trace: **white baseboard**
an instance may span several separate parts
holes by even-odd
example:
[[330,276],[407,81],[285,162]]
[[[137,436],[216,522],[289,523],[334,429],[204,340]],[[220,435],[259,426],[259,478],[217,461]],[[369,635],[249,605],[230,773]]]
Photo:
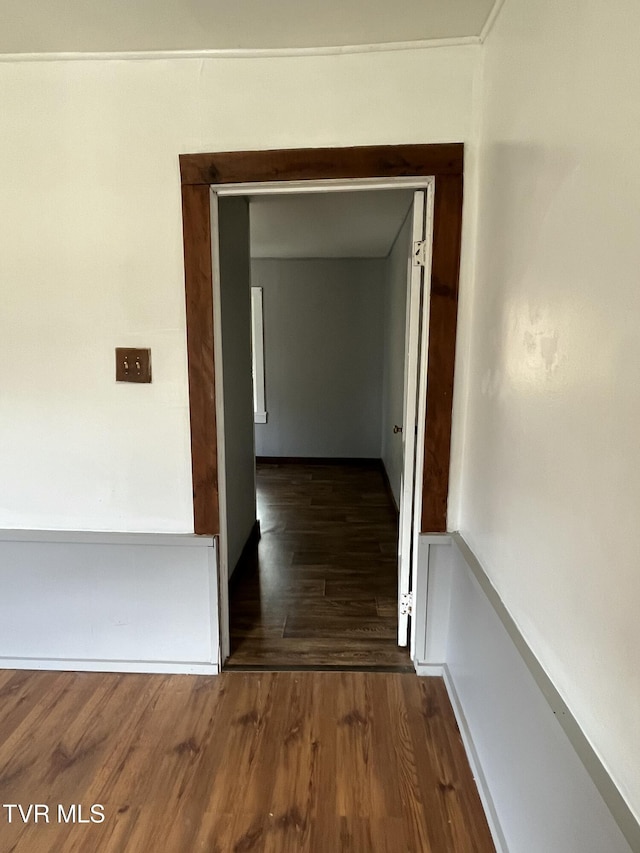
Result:
[[493,800],[478,755],[469,726],[448,668],[446,664],[442,667],[444,681],[474,778],[497,853],[508,853],[508,849]]
[[13,658],[0,657],[0,669],[89,672],[154,674],[176,674],[217,675],[220,671],[219,665],[214,663],[168,662],[116,660],[91,660],[81,659],[75,660],[61,659]]
[[442,664],[425,663],[419,662],[414,662],[415,671],[418,676],[431,677],[444,677],[444,665]]

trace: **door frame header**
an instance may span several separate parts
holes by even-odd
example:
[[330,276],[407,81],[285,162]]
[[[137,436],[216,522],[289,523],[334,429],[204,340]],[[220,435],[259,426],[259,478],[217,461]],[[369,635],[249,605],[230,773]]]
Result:
[[183,154],[179,157],[181,181],[182,186],[257,182],[296,181],[385,177],[417,177],[435,175],[463,176],[464,145],[460,143],[367,146],[339,148],[276,149],[193,154]]

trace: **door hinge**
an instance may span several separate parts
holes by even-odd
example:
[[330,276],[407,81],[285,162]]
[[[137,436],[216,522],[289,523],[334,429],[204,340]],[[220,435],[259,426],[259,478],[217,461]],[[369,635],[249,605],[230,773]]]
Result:
[[413,265],[416,266],[424,267],[426,263],[426,241],[424,240],[414,241],[413,248]]
[[407,593],[403,593],[400,598],[400,605],[399,607],[400,615],[413,615],[413,595],[412,591]]

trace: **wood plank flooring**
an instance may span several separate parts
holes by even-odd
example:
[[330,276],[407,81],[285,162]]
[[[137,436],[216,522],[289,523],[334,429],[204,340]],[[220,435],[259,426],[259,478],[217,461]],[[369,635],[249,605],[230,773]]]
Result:
[[[442,680],[395,673],[333,672],[224,673],[218,677],[0,671],[0,804],[43,804],[49,806],[50,823],[23,823],[16,809],[10,825],[5,808],[0,809],[0,851],[6,853],[251,853],[488,853],[494,849]],[[90,805],[104,806],[103,823],[58,823],[57,805],[81,804],[83,820],[90,820]]]
[[226,663],[227,667],[270,667],[287,666],[382,668],[412,670],[407,651],[397,646],[397,514],[386,490],[382,472],[378,464],[339,464],[261,463],[257,465],[258,512],[261,529],[261,540],[246,551],[230,585],[230,614],[231,654]]

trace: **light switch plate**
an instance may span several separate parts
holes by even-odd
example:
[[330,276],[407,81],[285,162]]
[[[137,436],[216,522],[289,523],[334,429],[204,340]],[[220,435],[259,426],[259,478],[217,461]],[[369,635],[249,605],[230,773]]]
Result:
[[151,383],[151,349],[123,348],[116,348],[116,382]]

